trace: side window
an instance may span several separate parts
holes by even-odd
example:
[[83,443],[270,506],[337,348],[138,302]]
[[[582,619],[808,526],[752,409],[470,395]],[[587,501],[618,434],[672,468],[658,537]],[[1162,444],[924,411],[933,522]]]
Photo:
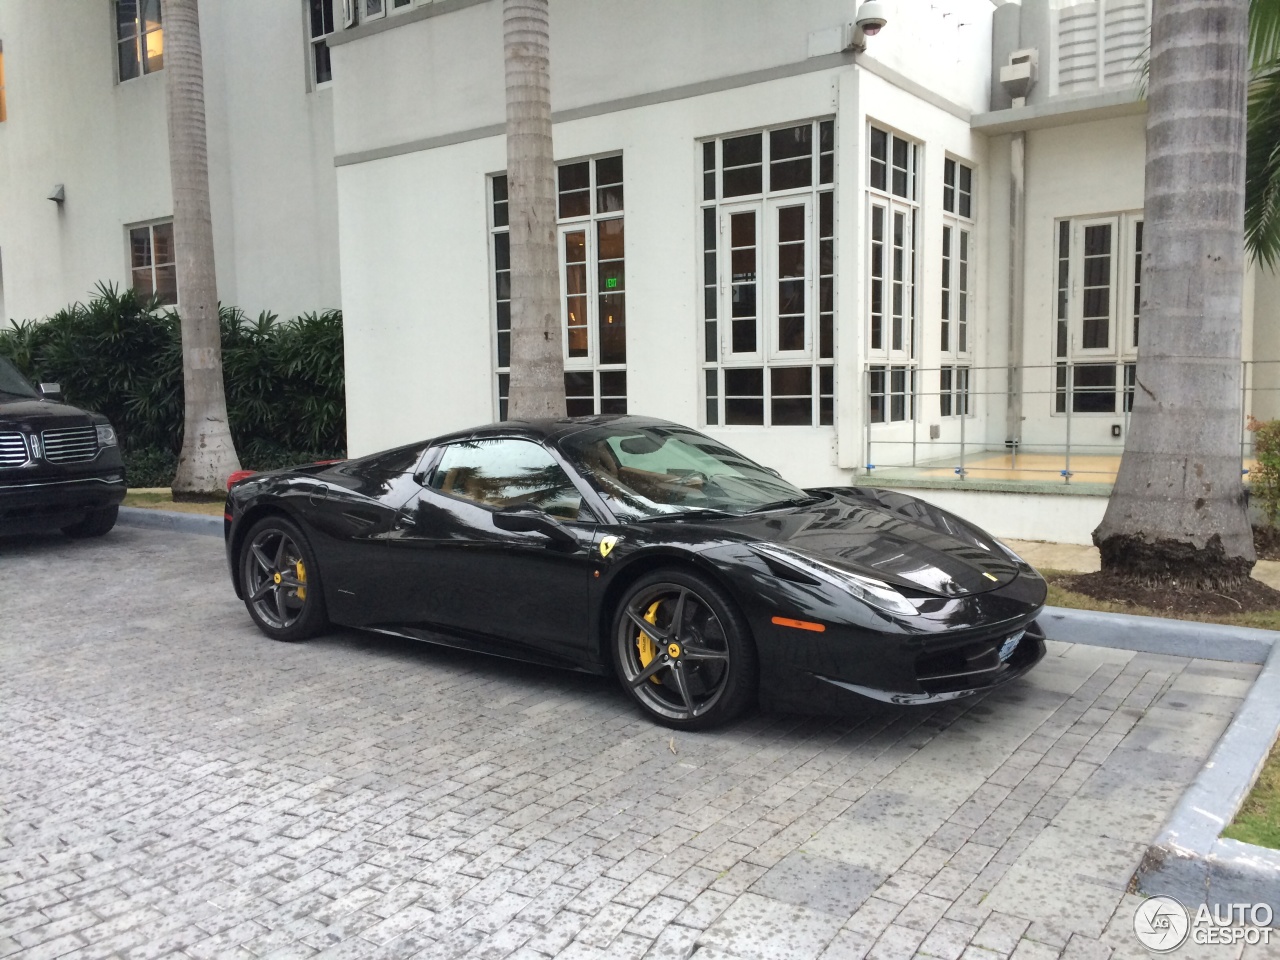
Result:
[[161,22],[161,0],[116,0],[115,5],[116,16],[118,80],[122,82],[161,70],[163,66],[163,30]]
[[581,506],[581,496],[566,473],[542,446],[531,441],[516,439],[494,439],[465,441],[447,445],[430,479],[430,486],[444,494],[468,500],[493,509],[524,504],[538,507],[561,519],[577,520]]

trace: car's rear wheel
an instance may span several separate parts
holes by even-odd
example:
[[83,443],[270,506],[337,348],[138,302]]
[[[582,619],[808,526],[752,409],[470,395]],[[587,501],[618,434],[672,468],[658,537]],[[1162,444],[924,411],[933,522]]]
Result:
[[615,666],[624,687],[648,715],[662,724],[680,729],[702,729],[728,721],[740,713],[754,699],[757,681],[757,657],[747,624],[733,602],[716,584],[694,572],[667,568],[643,576],[628,588],[615,612],[612,647]]
[[244,538],[239,559],[241,586],[246,606],[256,625],[269,637],[283,641],[303,640],[322,631],[328,626],[319,569],[306,537],[294,523],[280,516],[269,516],[257,522]]
[[113,506],[91,511],[81,520],[76,523],[61,528],[65,536],[77,539],[103,536],[113,528],[118,518],[118,506]]

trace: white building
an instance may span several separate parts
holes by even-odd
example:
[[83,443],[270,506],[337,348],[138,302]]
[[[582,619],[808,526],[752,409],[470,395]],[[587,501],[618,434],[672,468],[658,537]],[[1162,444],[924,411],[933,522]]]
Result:
[[[911,486],[1006,535],[1087,541],[1124,439],[1139,307],[1145,106],[1138,96],[1139,59],[1146,45],[1150,0],[895,0],[888,25],[860,51],[851,48],[854,0],[552,0],[552,104],[559,179],[561,273],[570,413],[637,411],[699,426],[807,485],[876,480]],[[502,0],[210,0],[202,6],[220,284],[223,301],[288,313],[337,303],[345,310],[350,451],[353,455],[504,415],[508,335]],[[65,23],[16,0],[0,0],[0,50],[9,55],[8,119],[0,123],[0,236],[7,316],[35,316],[82,295],[95,280],[129,278],[129,231],[169,214],[161,77],[121,79],[113,14],[131,0],[63,0]],[[1273,275],[1248,274],[1245,359],[1280,359]],[[1275,415],[1275,393],[1250,392],[1248,410]],[[1251,383],[1276,383],[1268,365],[1254,365]],[[65,203],[45,200],[54,182],[66,184]]]
[[[159,0],[58,0],[54,3],[0,0],[0,251],[0,318],[40,318],[89,295],[98,281],[156,287],[172,299],[171,198]],[[208,0],[200,5],[218,290],[222,301],[252,313],[268,308],[284,316],[338,306],[341,298],[337,249],[336,181],[333,159],[332,82],[317,83],[311,42],[310,1]],[[64,201],[47,199],[61,185]],[[332,14],[317,26],[334,28]]]

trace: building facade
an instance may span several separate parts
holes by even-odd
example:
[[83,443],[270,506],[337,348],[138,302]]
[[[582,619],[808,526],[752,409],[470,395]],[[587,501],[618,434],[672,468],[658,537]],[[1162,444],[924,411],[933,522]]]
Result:
[[[805,484],[845,484],[869,477],[916,486],[1005,534],[1082,540],[1101,513],[1107,476],[1124,444],[1140,322],[1145,107],[1139,92],[1151,0],[896,0],[886,27],[858,49],[855,0],[552,0],[551,66],[567,409],[574,414],[631,411],[696,425]],[[346,324],[349,448],[353,455],[504,416],[511,336],[501,0],[222,0],[202,7],[220,290],[225,302],[286,312],[342,304]],[[163,261],[136,258],[139,243],[161,252],[170,205],[161,80],[150,66],[153,0],[64,0],[64,22],[14,0],[0,0],[0,58],[8,54],[7,118],[0,123],[0,252],[7,316],[36,316],[82,295],[98,278],[158,284]],[[1280,415],[1275,276],[1250,268],[1245,283],[1246,412]],[[1094,498],[1040,497],[1039,486],[1093,481]],[[1026,495],[981,500],[1012,476]],[[54,182],[66,184],[63,203],[45,200]]]
[[[169,302],[175,301],[170,223],[172,214],[163,69],[164,37],[159,0],[60,0],[55,4],[0,0],[0,213],[0,318],[40,318],[91,294],[99,281],[157,290]],[[336,29],[333,15],[313,17],[312,6],[323,8],[327,0],[262,3],[255,0],[222,0],[200,4],[214,234],[220,299],[254,314],[265,308],[286,316],[340,305],[331,79],[312,39],[313,30]],[[63,200],[49,200],[60,186]]]

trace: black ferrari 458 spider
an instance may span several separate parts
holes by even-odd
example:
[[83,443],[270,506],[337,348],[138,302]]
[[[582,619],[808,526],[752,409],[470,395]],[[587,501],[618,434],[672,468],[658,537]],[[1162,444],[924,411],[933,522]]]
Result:
[[226,505],[226,543],[233,583],[255,623],[271,638],[299,641],[335,623],[593,673],[614,672],[640,707],[661,724],[696,729],[725,721],[757,701],[773,707],[807,709],[861,696],[905,705],[966,696],[1021,676],[1044,656],[1043,635],[1035,621],[1046,598],[1046,584],[1033,569],[993,538],[953,515],[905,494],[866,487],[801,489],[711,438],[670,422],[628,415],[494,424],[352,460],[233,478]]

